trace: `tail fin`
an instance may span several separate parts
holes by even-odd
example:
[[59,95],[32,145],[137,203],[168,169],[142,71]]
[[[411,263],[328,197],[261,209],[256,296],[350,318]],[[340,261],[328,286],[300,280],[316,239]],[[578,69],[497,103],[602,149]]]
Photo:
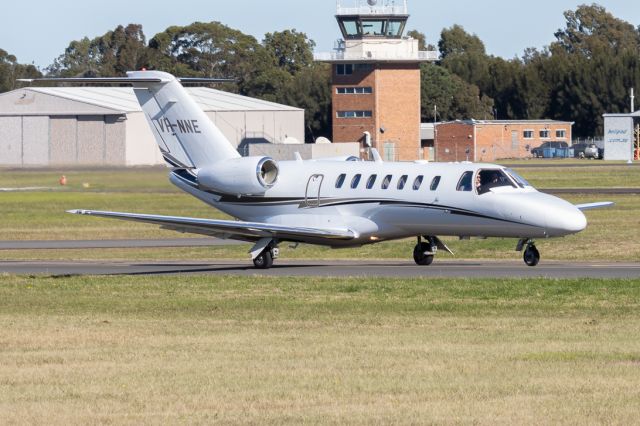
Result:
[[[157,143],[165,159],[170,166],[180,168],[201,168],[212,165],[220,161],[241,157],[237,151],[204,112],[188,94],[177,79],[170,74],[157,71],[136,71],[127,73],[128,77],[132,80],[135,94],[148,121]],[[159,80],[151,82],[137,82],[142,79]]]

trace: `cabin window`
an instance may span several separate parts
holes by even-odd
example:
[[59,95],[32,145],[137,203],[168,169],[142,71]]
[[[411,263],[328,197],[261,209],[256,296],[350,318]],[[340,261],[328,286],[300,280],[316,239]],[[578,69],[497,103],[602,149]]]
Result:
[[356,189],[358,186],[361,179],[361,174],[356,174],[353,178],[351,182],[351,187],[352,189]]
[[391,182],[392,176],[393,175],[388,175],[383,179],[381,188],[385,190],[389,188]]
[[419,190],[422,184],[424,177],[421,175],[417,177],[416,178],[413,183],[413,190]]
[[433,179],[430,186],[431,191],[433,191],[437,190],[438,187],[441,179],[441,176],[437,176],[433,178]]
[[407,175],[402,175],[398,182],[397,187],[398,190],[403,190],[406,184],[408,177]]
[[338,176],[335,187],[338,189],[340,189],[343,185],[346,178],[346,174],[342,174]]
[[516,186],[502,170],[492,169],[494,170],[483,170],[479,171],[476,180],[476,188],[479,194],[484,194],[488,192],[493,188],[502,187],[506,186],[516,188]]
[[367,189],[372,189],[374,185],[377,178],[377,175],[372,175],[368,178],[366,186]]
[[458,183],[457,187],[457,191],[472,191],[472,182],[473,172],[471,171],[466,171],[461,177]]

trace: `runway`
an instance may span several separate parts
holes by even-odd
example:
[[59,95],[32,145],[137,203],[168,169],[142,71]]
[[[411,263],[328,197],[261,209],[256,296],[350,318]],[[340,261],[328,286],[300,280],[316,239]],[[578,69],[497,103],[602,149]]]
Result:
[[437,261],[429,267],[419,266],[409,261],[340,261],[278,260],[270,270],[255,270],[250,260],[241,261],[189,262],[58,262],[45,261],[0,262],[0,273],[27,275],[50,275],[54,276],[71,275],[160,275],[183,274],[253,276],[338,277],[431,278],[439,277],[456,278],[529,278],[536,277],[559,278],[640,278],[640,263],[598,263],[542,262],[536,268],[527,267],[520,261]]

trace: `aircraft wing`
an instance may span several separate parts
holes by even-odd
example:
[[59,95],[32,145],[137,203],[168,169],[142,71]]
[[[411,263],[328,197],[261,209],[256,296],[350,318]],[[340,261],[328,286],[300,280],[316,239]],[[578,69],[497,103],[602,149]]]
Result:
[[575,206],[581,211],[610,207],[612,206],[616,203],[610,202],[597,202],[595,203],[581,204]]
[[102,217],[141,222],[158,225],[165,229],[181,232],[205,235],[225,239],[234,239],[252,242],[264,238],[274,238],[302,242],[308,239],[319,239],[350,240],[356,237],[353,231],[346,229],[332,229],[310,228],[261,223],[181,217],[156,215],[86,210],[71,210],[67,213]]

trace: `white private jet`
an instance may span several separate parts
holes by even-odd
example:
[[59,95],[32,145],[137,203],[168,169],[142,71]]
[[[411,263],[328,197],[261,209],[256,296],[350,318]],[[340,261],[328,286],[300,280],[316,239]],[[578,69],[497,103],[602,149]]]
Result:
[[383,162],[376,155],[376,161],[303,160],[275,161],[268,157],[242,157],[181,86],[181,80],[169,74],[155,71],[128,72],[128,78],[80,79],[40,79],[35,81],[93,82],[100,83],[131,84],[166,162],[171,168],[169,180],[184,191],[237,219],[236,221],[87,210],[73,210],[68,213],[120,219],[156,224],[166,229],[255,243],[250,251],[255,268],[268,269],[279,255],[278,245],[283,242],[304,243],[340,248],[355,247],[391,240],[418,237],[412,256],[418,265],[431,265],[437,250],[451,251],[437,236],[478,237],[509,237],[518,239],[517,250],[524,251],[524,261],[529,267],[538,264],[540,256],[533,239],[567,236],[584,230],[588,222],[581,210],[610,206],[610,202],[574,205],[556,197],[539,192],[513,170],[493,164],[451,163],[418,163]]

